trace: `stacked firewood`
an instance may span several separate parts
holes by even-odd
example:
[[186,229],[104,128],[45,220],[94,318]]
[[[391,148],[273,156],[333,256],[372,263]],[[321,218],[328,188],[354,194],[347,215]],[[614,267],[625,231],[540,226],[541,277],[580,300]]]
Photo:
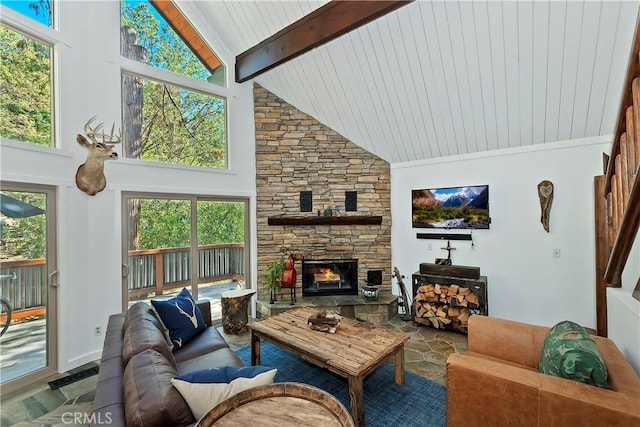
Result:
[[419,287],[414,302],[415,315],[414,322],[425,324],[441,329],[448,327],[453,329],[466,331],[470,315],[476,313],[479,306],[479,296],[470,289],[466,287],[453,284],[448,285],[428,283]]

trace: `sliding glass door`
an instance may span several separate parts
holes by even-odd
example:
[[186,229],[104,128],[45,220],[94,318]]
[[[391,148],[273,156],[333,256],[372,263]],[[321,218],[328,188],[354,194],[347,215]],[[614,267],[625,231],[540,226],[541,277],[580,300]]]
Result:
[[0,196],[0,296],[2,300],[2,312],[0,316],[0,380],[3,393],[13,390],[52,374],[56,372],[56,296],[57,278],[55,248],[55,193],[52,187],[2,182]]
[[152,298],[163,298],[170,297],[186,287],[196,299],[206,299],[211,302],[213,319],[220,319],[220,293],[245,284],[248,259],[245,254],[246,240],[249,235],[246,224],[248,204],[247,199],[221,198],[151,194],[128,193],[123,195],[123,288],[125,308],[138,301],[147,301]]

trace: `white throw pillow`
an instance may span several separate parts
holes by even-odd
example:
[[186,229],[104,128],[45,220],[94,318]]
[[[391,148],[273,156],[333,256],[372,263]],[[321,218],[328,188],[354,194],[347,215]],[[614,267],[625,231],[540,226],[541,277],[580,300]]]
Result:
[[172,379],[172,383],[181,394],[187,403],[196,419],[200,419],[211,409],[228,398],[244,390],[258,386],[272,384],[278,369],[261,366],[235,367],[227,366],[227,367],[207,369],[184,374]]

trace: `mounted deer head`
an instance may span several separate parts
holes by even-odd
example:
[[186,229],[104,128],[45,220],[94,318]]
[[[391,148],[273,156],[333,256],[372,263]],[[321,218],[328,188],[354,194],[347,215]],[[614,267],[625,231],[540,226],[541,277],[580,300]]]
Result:
[[103,123],[98,124],[95,128],[91,128],[91,123],[97,118],[94,115],[84,126],[85,133],[88,139],[92,141],[90,144],[84,136],[78,134],[76,139],[79,144],[85,148],[88,152],[86,161],[78,168],[75,179],[77,187],[89,195],[93,196],[104,189],[106,185],[106,178],[104,174],[104,160],[118,159],[118,154],[113,150],[114,144],[121,142],[121,138],[120,134],[114,135],[115,122],[112,127],[110,134],[103,133]]

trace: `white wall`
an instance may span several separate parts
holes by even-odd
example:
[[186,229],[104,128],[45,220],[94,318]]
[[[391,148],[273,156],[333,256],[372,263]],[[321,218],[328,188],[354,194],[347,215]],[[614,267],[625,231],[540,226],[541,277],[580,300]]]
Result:
[[[251,199],[251,255],[255,260],[255,168],[252,84],[236,85],[229,78],[229,86],[219,92],[228,99],[229,170],[221,171],[179,166],[166,166],[125,159],[107,162],[105,168],[108,184],[104,191],[92,198],[76,188],[74,179],[76,168],[85,161],[86,153],[75,141],[75,134],[82,133],[84,123],[94,114],[108,125],[112,122],[120,123],[121,112],[120,103],[119,2],[60,2],[60,38],[64,41],[56,45],[58,86],[57,125],[59,148],[46,148],[5,140],[0,141],[0,180],[54,185],[57,189],[59,287],[58,291],[59,343],[58,369],[63,371],[100,357],[104,336],[93,336],[93,327],[100,324],[105,330],[109,314],[121,312],[121,191],[147,191],[152,192],[242,196]],[[221,47],[213,47],[232,71],[235,59]],[[8,10],[3,19],[14,19],[12,23],[20,27],[24,21]],[[255,278],[256,272],[253,266],[251,273]]]
[[640,232],[637,237],[622,275],[622,288],[607,288],[607,319],[608,337],[612,339],[640,376],[640,302],[631,296],[640,275]]
[[[417,239],[416,232],[430,232],[424,229],[413,229],[411,223],[411,189],[489,184],[491,226],[489,230],[477,230],[472,233],[476,249],[472,250],[469,241],[451,241],[457,249],[451,253],[454,264],[481,267],[481,275],[487,275],[489,315],[546,326],[568,319],[590,328],[595,328],[595,263],[593,177],[602,173],[602,153],[610,151],[609,138],[592,138],[508,150],[392,165],[392,260],[407,277],[418,269],[420,262],[434,262],[435,257],[446,257],[446,252],[439,249],[447,242]],[[555,193],[550,216],[550,233],[545,232],[540,221],[540,208],[536,185],[546,178],[554,183]],[[561,258],[552,258],[553,248],[561,249]],[[452,234],[465,232],[460,230],[451,230]]]

